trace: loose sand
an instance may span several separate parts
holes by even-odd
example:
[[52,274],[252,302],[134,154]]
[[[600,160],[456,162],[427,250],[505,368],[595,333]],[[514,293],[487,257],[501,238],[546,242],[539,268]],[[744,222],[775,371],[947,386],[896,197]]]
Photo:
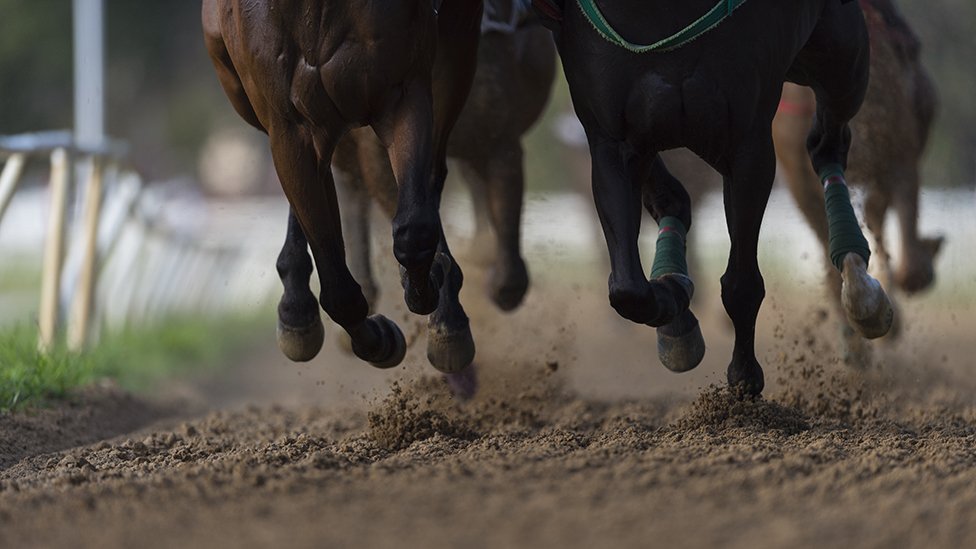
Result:
[[[700,312],[710,349],[704,365],[685,377],[668,373],[656,362],[654,331],[620,322],[605,303],[603,283],[550,283],[545,290],[535,287],[524,309],[509,317],[477,304],[477,280],[465,297],[475,322],[481,390],[471,402],[458,403],[423,360],[422,335],[403,368],[385,373],[369,370],[330,347],[310,366],[288,365],[269,345],[235,368],[163,391],[148,403],[100,388],[57,410],[0,417],[0,547],[51,546],[74,547],[705,547],[976,547],[976,385],[970,380],[976,349],[964,309],[906,305],[906,335],[899,344],[876,348],[873,367],[857,372],[838,363],[832,343],[835,325],[807,301],[783,301],[774,283],[760,322],[760,353],[768,380],[765,400],[740,400],[721,387],[731,339],[712,292]],[[423,332],[413,320],[409,332]]]

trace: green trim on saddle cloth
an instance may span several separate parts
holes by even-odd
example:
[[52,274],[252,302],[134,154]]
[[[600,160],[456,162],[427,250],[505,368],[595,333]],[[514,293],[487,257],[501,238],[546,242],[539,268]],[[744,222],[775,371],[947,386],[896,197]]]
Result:
[[608,22],[597,5],[595,0],[577,0],[577,5],[596,31],[610,43],[634,53],[663,52],[674,50],[686,45],[717,26],[732,14],[734,10],[744,4],[746,0],[719,0],[717,4],[703,16],[675,34],[649,45],[641,45],[632,43],[623,38]]
[[820,170],[820,177],[825,186],[825,203],[829,234],[829,249],[831,261],[838,270],[843,270],[843,259],[849,253],[855,253],[861,256],[867,265],[871,254],[868,243],[863,235],[850,200],[850,196],[846,181],[843,174],[843,169],[838,165],[829,165]]
[[682,222],[674,217],[666,216],[659,221],[659,233],[656,243],[656,249],[651,274],[652,280],[667,274],[680,274],[688,276],[688,269],[686,259],[686,230]]

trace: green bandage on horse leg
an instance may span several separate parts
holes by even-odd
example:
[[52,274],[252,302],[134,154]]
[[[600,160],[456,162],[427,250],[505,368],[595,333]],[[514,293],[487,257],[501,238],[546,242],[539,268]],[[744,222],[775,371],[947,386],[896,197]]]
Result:
[[655,279],[667,274],[680,274],[688,276],[688,271],[686,259],[686,229],[681,221],[677,218],[668,216],[662,218],[659,222],[659,233],[656,243],[656,248],[651,275],[651,279]]
[[849,253],[855,253],[861,256],[867,265],[870,257],[870,249],[867,241],[864,237],[851,204],[849,192],[842,168],[838,165],[828,165],[821,170],[819,175],[824,185],[825,203],[829,233],[829,249],[831,260],[838,270],[842,270],[844,257]]

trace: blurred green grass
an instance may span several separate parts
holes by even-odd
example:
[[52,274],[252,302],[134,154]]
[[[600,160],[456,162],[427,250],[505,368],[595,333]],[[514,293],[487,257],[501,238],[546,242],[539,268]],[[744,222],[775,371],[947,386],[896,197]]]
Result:
[[88,351],[76,353],[59,346],[44,354],[37,349],[37,328],[20,325],[0,331],[0,411],[4,412],[32,406],[41,406],[67,395],[71,390],[105,378],[114,379],[122,388],[136,392],[146,392],[162,380],[216,368],[247,352],[258,330],[264,327],[266,314],[235,317],[170,319],[153,327],[131,329],[108,335]]

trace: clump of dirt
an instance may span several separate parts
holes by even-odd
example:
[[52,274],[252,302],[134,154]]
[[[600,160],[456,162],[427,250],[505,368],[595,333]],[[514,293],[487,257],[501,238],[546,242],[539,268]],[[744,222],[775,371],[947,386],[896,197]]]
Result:
[[378,406],[368,413],[368,436],[382,447],[392,450],[399,450],[408,447],[414,442],[426,440],[438,435],[465,440],[474,440],[478,435],[468,423],[457,403],[453,402],[443,386],[438,386],[435,379],[426,377],[405,386],[398,382],[393,385],[390,395]]
[[673,424],[680,430],[704,430],[714,433],[732,430],[767,431],[778,431],[788,435],[796,434],[810,429],[810,424],[802,412],[796,408],[746,394],[740,390],[722,386],[712,385],[702,392],[685,413]]
[[810,416],[847,423],[879,419],[888,402],[880,387],[872,386],[864,371],[848,368],[832,368],[824,364],[806,360],[801,354],[800,359],[794,361],[791,367],[781,368],[782,376],[780,382],[782,389],[772,398],[776,401],[799,410]]
[[481,371],[480,390],[472,400],[465,401],[455,398],[443,378],[425,376],[412,381],[396,382],[387,396],[368,413],[367,436],[378,445],[389,450],[399,450],[438,435],[459,440],[472,440],[487,434],[536,429],[553,422],[561,409],[576,400],[565,388],[562,380],[546,361],[497,365],[489,371]]
[[772,369],[779,374],[776,380],[777,391],[772,394],[772,400],[818,420],[837,422],[848,424],[859,421],[877,421],[889,404],[883,389],[886,385],[877,373],[881,370],[873,359],[870,345],[857,349],[848,357],[852,364],[846,364],[840,357],[844,355],[844,342],[838,327],[844,320],[835,318],[826,310],[816,305],[797,317],[806,320],[799,325],[793,325],[781,315],[779,324],[774,329],[774,337],[778,342],[778,349],[770,359]]

